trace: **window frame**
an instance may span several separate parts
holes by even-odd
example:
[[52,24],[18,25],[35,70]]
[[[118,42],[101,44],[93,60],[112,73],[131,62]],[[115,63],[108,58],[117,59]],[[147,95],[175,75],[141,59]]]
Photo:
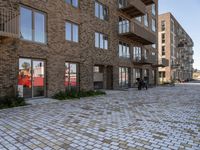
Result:
[[[24,38],[20,36],[20,40],[31,42],[37,43],[40,44],[44,44],[46,45],[48,43],[47,38],[47,16],[46,12],[41,11],[28,6],[24,5],[21,4],[19,7],[20,11],[19,9],[20,12],[21,8],[26,9],[30,11],[31,11],[31,31],[32,35],[31,36],[31,40],[27,39],[24,39]],[[44,42],[36,41],[35,40],[35,13],[42,14],[44,17]],[[19,29],[21,35],[21,15],[20,13],[19,22]]]
[[[79,40],[80,33],[79,24],[75,23],[71,21],[67,21],[69,20],[65,21],[65,40],[71,42],[75,43],[79,43],[80,39]],[[71,26],[71,40],[68,40],[66,37],[67,34],[66,25],[68,22]],[[78,33],[77,37],[78,37],[77,41],[74,41],[74,33],[73,35],[74,31],[73,33],[74,26],[77,26],[78,28],[78,30],[77,35]]]
[[[95,0],[94,2],[95,4],[95,8],[94,6],[95,10],[94,13],[95,11],[95,17],[101,20],[108,21],[109,21],[109,7],[102,3],[97,0]],[[96,17],[96,3],[98,6],[98,14]],[[101,18],[101,14],[103,17],[104,18]],[[102,6],[102,11],[100,9]],[[100,13],[102,12],[102,14]]]
[[80,4],[79,0],[77,0],[77,4],[78,6],[77,7],[73,5],[73,0],[70,0],[70,4],[69,2],[66,1],[68,0],[65,0],[65,4],[66,3],[75,8],[79,8]]
[[[94,43],[95,47],[96,48],[101,49],[108,50],[109,48],[109,40],[108,35],[101,32],[95,31],[95,35],[94,33],[95,37],[94,40],[95,38],[94,42],[95,40],[95,45]],[[98,47],[96,47],[96,34],[98,34]],[[100,39],[101,36],[102,34],[103,40],[103,48],[101,48],[101,37]],[[104,38],[107,38],[107,47],[105,47],[105,39]],[[107,48],[108,49],[106,49],[106,48]]]

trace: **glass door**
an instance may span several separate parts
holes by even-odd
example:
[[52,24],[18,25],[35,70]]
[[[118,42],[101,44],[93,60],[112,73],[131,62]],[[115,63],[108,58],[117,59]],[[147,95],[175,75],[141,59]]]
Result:
[[44,65],[44,61],[39,60],[35,60],[23,58],[20,58],[19,61],[19,65],[18,84],[18,93],[20,97],[29,98],[37,97],[41,97],[45,96],[45,74]]
[[44,61],[37,60],[33,60],[32,65],[33,63],[32,74],[33,72],[32,77],[33,89],[32,93],[33,91],[33,97],[40,97],[45,96],[45,88],[44,84],[45,86],[44,77],[45,77],[44,70]]
[[26,59],[22,58],[24,59],[19,59],[19,65],[18,82],[18,93],[20,97],[29,98],[33,97],[32,96],[32,79],[31,70],[32,66],[31,59]]

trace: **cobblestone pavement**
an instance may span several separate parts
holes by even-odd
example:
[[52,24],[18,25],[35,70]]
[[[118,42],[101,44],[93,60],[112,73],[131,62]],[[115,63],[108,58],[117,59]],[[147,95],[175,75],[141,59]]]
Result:
[[185,84],[172,87],[159,87],[150,89],[147,91],[138,91],[131,89],[128,91],[109,91],[107,95],[93,98],[86,98],[79,100],[57,102],[53,103],[36,105],[10,109],[0,111],[0,150],[8,149],[9,150],[21,149],[26,150],[30,149],[39,150],[43,149],[46,150],[52,149],[59,150],[85,150],[89,149],[94,150],[100,149],[105,150],[109,149],[116,150],[128,149],[132,150],[137,149],[160,149],[164,150],[171,149],[187,149],[200,150],[200,91],[199,93],[200,84]]

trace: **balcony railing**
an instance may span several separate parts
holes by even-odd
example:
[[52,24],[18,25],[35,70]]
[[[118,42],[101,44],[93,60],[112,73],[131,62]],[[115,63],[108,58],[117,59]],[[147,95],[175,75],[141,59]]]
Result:
[[18,38],[19,36],[19,16],[18,12],[9,8],[0,7],[0,37],[9,37]]
[[156,42],[156,34],[153,33],[133,21],[123,24],[124,23],[119,23],[118,27],[118,31],[119,35],[130,39],[134,41],[138,42],[144,45],[146,45],[155,44]]
[[158,61],[158,66],[161,67],[165,67],[169,66],[169,60],[165,58],[160,58]]
[[145,15],[146,9],[146,7],[143,2],[142,2],[138,0],[124,0],[124,4],[119,4],[119,10],[123,12],[127,15],[132,18]]
[[143,56],[137,56],[139,57],[134,57],[133,59],[133,63],[139,65],[146,65],[154,63],[153,62],[150,56],[145,57]]

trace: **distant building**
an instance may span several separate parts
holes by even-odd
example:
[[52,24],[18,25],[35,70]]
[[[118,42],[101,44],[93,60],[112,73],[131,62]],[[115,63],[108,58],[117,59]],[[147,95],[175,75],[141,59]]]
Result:
[[171,13],[167,13],[159,15],[158,24],[158,58],[160,62],[163,59],[168,59],[169,63],[167,67],[159,67],[159,82],[161,83],[166,82],[170,82],[176,80],[182,81],[183,80],[191,80],[193,76],[193,62],[194,64],[193,55],[194,54],[193,47],[193,41],[191,38],[182,27]]

